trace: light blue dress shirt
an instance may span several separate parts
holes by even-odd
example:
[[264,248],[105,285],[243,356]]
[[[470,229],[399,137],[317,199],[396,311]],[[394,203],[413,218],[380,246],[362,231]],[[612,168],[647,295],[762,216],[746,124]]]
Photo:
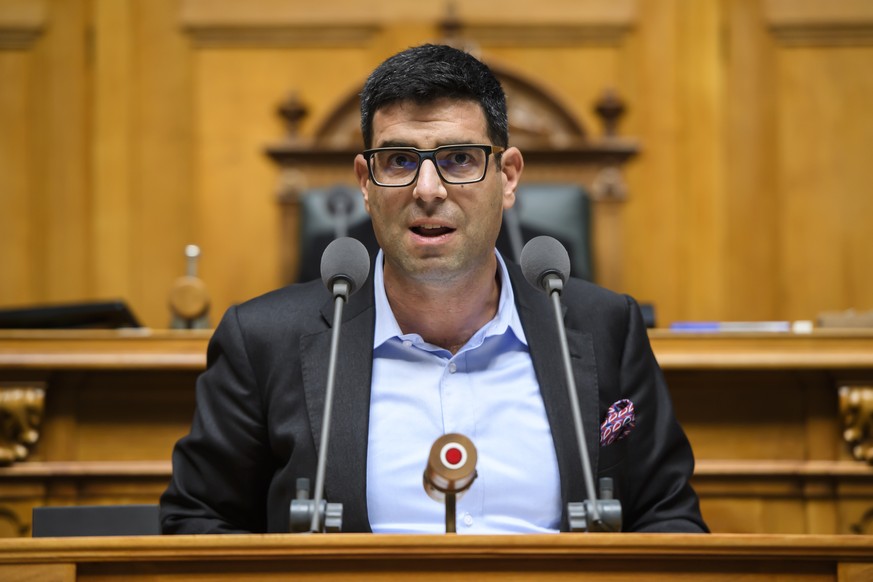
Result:
[[526,340],[515,305],[513,291],[502,257],[497,253],[501,283],[497,316],[484,326],[453,356],[449,351],[426,342],[417,334],[402,334],[388,302],[382,274],[383,257],[380,250],[374,274],[376,316],[367,463],[367,500],[371,529],[377,533],[445,533],[445,506],[427,496],[421,481],[433,441],[444,434],[455,432],[470,437],[478,452],[477,479],[457,504],[457,530],[459,534],[528,533],[557,532],[560,524],[561,502],[558,464],[551,432]]

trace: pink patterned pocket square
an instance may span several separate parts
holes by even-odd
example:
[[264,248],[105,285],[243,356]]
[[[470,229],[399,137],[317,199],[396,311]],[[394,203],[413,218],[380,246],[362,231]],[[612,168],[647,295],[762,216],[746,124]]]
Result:
[[622,399],[611,405],[607,411],[606,418],[600,428],[600,442],[601,446],[606,446],[627,436],[635,426],[635,418],[634,405],[630,400]]

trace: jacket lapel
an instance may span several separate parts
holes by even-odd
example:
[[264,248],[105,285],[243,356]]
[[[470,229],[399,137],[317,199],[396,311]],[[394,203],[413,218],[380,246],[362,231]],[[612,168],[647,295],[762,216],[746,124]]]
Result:
[[[351,298],[344,311],[334,398],[330,446],[325,483],[325,500],[343,503],[343,531],[370,531],[366,501],[366,465],[375,314],[371,275],[366,285]],[[567,392],[560,346],[550,297],[528,285],[515,265],[508,265],[521,321],[527,336],[536,375],[539,383],[555,446],[560,474],[562,498],[562,528],[567,529],[566,503],[570,501],[582,501],[587,497],[578,446]],[[599,401],[593,339],[588,332],[567,328],[567,336],[592,471],[596,474],[599,449]],[[328,300],[320,311],[328,327],[325,331],[301,338],[301,356],[308,414],[316,450],[320,449],[320,441],[333,315],[333,300]]]
[[[562,530],[567,528],[566,504],[571,501],[582,501],[587,498],[580,454],[572,416],[570,400],[567,390],[557,326],[550,297],[529,285],[516,268],[509,267],[520,318],[529,344],[533,364],[540,387],[550,425],[559,466],[562,497]],[[599,400],[596,367],[592,336],[588,332],[567,328],[567,338],[576,387],[581,409],[585,438],[592,470],[596,476],[599,448]]]
[[[374,316],[372,284],[371,278],[358,293],[352,296],[344,309],[335,382],[324,498],[329,502],[343,504],[343,531],[370,531],[366,503],[366,467],[370,394],[373,350]],[[331,298],[320,310],[328,327],[325,331],[301,338],[301,357],[308,414],[316,451],[320,450],[321,435],[333,320],[334,302]]]

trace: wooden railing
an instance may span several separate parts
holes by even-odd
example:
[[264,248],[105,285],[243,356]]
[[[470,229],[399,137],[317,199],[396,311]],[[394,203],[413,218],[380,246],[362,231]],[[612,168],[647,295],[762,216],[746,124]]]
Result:
[[[692,443],[697,461],[694,484],[701,497],[704,516],[715,533],[843,534],[873,532],[873,467],[853,454],[856,449],[843,438],[851,415],[840,407],[840,389],[864,390],[873,384],[873,333],[817,331],[811,334],[694,335],[655,330],[650,333],[654,351],[664,371],[678,415]],[[28,535],[32,506],[57,504],[155,503],[169,480],[171,447],[189,428],[194,406],[194,382],[204,367],[209,332],[115,331],[59,332],[0,332],[0,389],[37,387],[45,392],[37,443],[27,448],[27,458],[0,469],[0,536]],[[871,422],[864,415],[854,422]]]

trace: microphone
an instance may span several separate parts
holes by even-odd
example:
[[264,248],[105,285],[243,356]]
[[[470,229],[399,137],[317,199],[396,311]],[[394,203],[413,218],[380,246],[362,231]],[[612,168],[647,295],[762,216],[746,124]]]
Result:
[[322,256],[321,265],[321,271],[322,281],[336,299],[341,294],[346,301],[349,296],[362,287],[369,275],[370,261],[369,253],[361,242],[354,238],[342,237],[334,240],[327,246]]
[[342,519],[342,504],[328,504],[323,501],[323,494],[331,420],[338,351],[343,309],[350,296],[364,285],[369,274],[370,264],[369,254],[363,244],[356,239],[344,237],[333,240],[327,247],[322,255],[321,268],[322,280],[334,299],[334,311],[324,409],[313,499],[308,501],[308,483],[298,480],[297,498],[291,502],[290,517],[292,531],[305,531],[305,520],[309,520],[309,532],[340,531]]
[[548,293],[554,290],[563,291],[563,285],[569,276],[571,266],[569,256],[566,250],[560,242],[550,236],[539,236],[530,240],[521,251],[520,264],[525,278],[531,285]]
[[455,433],[449,433],[440,437],[433,443],[423,475],[423,486],[428,496],[438,502],[445,502],[446,513],[445,517],[446,533],[456,533],[456,503],[471,486],[476,477],[477,451],[471,440],[466,436]]
[[580,503],[568,502],[568,511],[571,531],[596,531],[600,532],[621,531],[621,508],[620,501],[612,498],[612,479],[601,479],[601,489],[604,494],[603,500],[597,498],[588,452],[566,335],[560,297],[570,272],[570,261],[566,249],[555,238],[541,235],[528,242],[521,252],[521,267],[526,280],[534,287],[546,292],[551,298],[558,329],[567,387],[578,445],[580,452],[586,492],[586,500]]

